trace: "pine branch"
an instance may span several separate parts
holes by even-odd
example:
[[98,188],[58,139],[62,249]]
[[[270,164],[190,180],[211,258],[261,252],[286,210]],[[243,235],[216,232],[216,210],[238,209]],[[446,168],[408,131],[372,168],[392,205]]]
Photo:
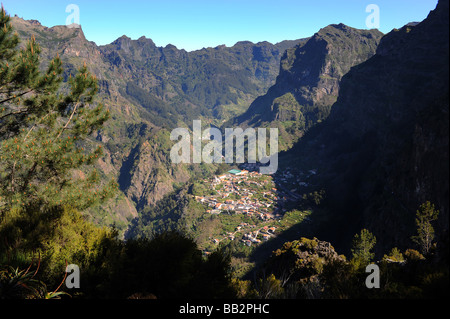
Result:
[[31,89],[31,90],[24,92],[20,93],[19,95],[15,95],[12,97],[6,99],[2,101],[0,101],[0,104],[2,104],[9,101],[22,96],[26,94],[30,93],[34,91],[34,89]]
[[23,182],[22,191],[26,190],[26,188],[29,183],[34,172],[35,171],[38,164],[38,163],[39,162],[35,161],[31,169],[29,170],[27,175]]
[[54,140],[55,142],[67,128],[73,117],[77,109],[80,104],[81,103],[77,103],[74,108],[71,115],[68,120],[64,127],[63,127],[61,131],[58,135]]
[[25,142],[29,135],[37,125],[41,123],[44,119],[50,115],[52,113],[48,113],[47,115],[42,118],[41,119],[39,122],[34,124],[30,129],[25,137],[23,141]]
[[7,117],[14,115],[16,115],[23,114],[28,112],[28,109],[24,110],[23,110],[12,112],[11,112],[7,114],[0,116],[0,120],[2,120]]

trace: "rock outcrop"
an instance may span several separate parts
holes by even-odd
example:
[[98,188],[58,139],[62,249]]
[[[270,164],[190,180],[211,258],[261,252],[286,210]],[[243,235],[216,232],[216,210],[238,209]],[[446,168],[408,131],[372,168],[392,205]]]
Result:
[[343,24],[325,26],[304,44],[300,44],[286,51],[281,59],[280,72],[275,83],[266,94],[256,99],[245,113],[234,120],[232,124],[242,126],[264,126],[277,127],[281,130],[282,150],[290,147],[309,128],[327,117],[333,104],[336,100],[339,93],[339,84],[342,78],[352,67],[365,61],[375,54],[379,42],[383,34],[377,30],[360,30],[349,27]]
[[288,282],[299,282],[297,281],[308,279],[321,273],[325,264],[334,261],[343,261],[346,259],[337,253],[332,245],[328,242],[319,240],[316,238],[311,239],[301,238],[301,239],[284,243],[282,247],[274,251],[266,263],[265,268],[265,273],[273,273],[276,277]]

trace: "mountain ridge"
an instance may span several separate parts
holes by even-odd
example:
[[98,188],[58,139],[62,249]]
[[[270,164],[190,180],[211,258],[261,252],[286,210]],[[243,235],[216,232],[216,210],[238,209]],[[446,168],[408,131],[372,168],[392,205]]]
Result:
[[[287,149],[310,128],[327,117],[333,104],[338,96],[340,79],[354,66],[368,59],[375,53],[377,45],[383,34],[377,30],[361,30],[349,27],[342,24],[333,24],[323,28],[316,33],[304,44],[300,44],[290,49],[286,50],[280,62],[280,70],[274,85],[268,89],[267,93],[259,97],[253,102],[245,113],[230,121],[226,125],[259,126],[278,126],[281,131],[281,138],[285,144],[283,150]],[[280,125],[280,122],[293,122],[293,126]]]
[[421,203],[432,201],[441,212],[436,228],[438,236],[448,236],[448,107],[449,44],[448,39],[448,1],[440,1],[437,6],[424,21],[414,26],[407,25],[384,36],[381,40],[375,55],[366,61],[354,67],[342,78],[339,96],[327,119],[309,131],[292,150],[283,155],[281,161],[293,165],[319,169],[314,182],[326,188],[328,204],[331,208],[329,225],[321,225],[320,234],[327,240],[342,244],[351,241],[351,235],[365,227],[373,231],[379,242],[378,250],[392,246],[405,247],[411,244],[410,237],[415,233],[415,213]]

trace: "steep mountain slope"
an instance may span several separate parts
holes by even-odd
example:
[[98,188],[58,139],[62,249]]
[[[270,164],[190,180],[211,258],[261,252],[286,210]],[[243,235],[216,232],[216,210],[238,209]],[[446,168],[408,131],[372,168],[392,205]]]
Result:
[[310,130],[298,144],[280,160],[285,163],[306,169],[316,168],[319,172],[311,182],[326,189],[327,204],[330,209],[329,223],[320,225],[316,230],[319,237],[332,242],[337,246],[350,244],[352,235],[365,226],[376,235],[379,249],[387,249],[397,245],[403,247],[411,244],[410,237],[415,231],[415,212],[424,201],[432,201],[441,212],[436,226],[438,236],[448,235],[449,161],[448,152],[449,130],[449,38],[448,1],[440,1],[436,9],[429,14],[428,18],[416,26],[408,25],[399,30],[395,30],[383,37],[375,55],[367,61],[351,69],[342,79],[338,98],[327,120]]
[[303,41],[284,41],[278,44],[241,42],[230,48],[223,46],[191,52],[177,49],[173,46],[157,47],[152,40],[143,37],[135,41],[123,36],[109,45],[99,47],[86,39],[81,28],[68,28],[64,26],[46,27],[34,20],[25,20],[14,16],[11,23],[24,43],[33,35],[42,48],[41,58],[43,66],[58,53],[63,62],[65,79],[76,73],[77,69],[85,63],[98,80],[100,89],[98,100],[106,105],[111,112],[111,118],[101,132],[96,133],[91,143],[104,145],[104,157],[97,163],[105,178],[113,178],[119,181],[121,193],[104,207],[97,207],[90,214],[98,223],[125,227],[131,219],[137,216],[137,211],[155,203],[195,174],[203,174],[204,170],[193,166],[171,164],[168,153],[173,143],[169,138],[169,129],[178,126],[192,126],[192,120],[201,118],[211,122],[216,118],[225,118],[243,112],[257,96],[266,90],[275,81],[281,56],[285,50]]
[[[152,40],[142,37],[137,40],[132,40],[125,35],[110,44],[99,48],[110,65],[110,69],[121,76],[111,80],[126,88],[126,94],[139,99],[139,95],[150,95],[154,97],[149,107],[155,107],[156,101],[160,102],[159,108],[167,111],[172,117],[181,114],[184,121],[188,122],[201,116],[220,120],[234,114],[238,114],[244,111],[255,97],[263,93],[274,81],[277,75],[279,60],[286,49],[305,40],[285,41],[275,45],[265,42],[254,44],[250,42],[238,42],[233,47],[219,46],[215,48],[205,48],[199,51],[187,52],[183,50],[178,50],[175,46],[157,47]],[[136,92],[133,87],[141,88],[140,92]]]
[[[89,144],[105,144],[109,146],[104,148],[104,157],[97,162],[104,179],[116,178],[120,169],[123,158],[126,154],[126,146],[131,143],[132,138],[122,133],[127,131],[127,127],[140,123],[134,119],[142,118],[143,112],[135,105],[118,94],[114,87],[109,86],[107,81],[112,75],[104,71],[106,67],[102,56],[95,43],[87,41],[82,30],[78,28],[71,29],[64,26],[57,26],[50,28],[41,25],[37,20],[24,20],[14,16],[11,23],[21,39],[20,46],[24,46],[29,38],[34,36],[41,47],[41,62],[43,68],[57,54],[61,57],[64,67],[64,75],[65,79],[76,73],[77,69],[85,63],[89,66],[89,70],[97,76],[100,92],[97,100],[105,104],[111,112],[112,119],[107,124],[103,132],[98,132]],[[88,213],[98,224],[107,225],[115,224],[119,228],[124,227],[133,218],[137,215],[136,205],[121,192],[103,207],[94,207]],[[112,138],[115,138],[117,144],[123,144],[124,153],[115,151],[112,147]],[[120,139],[117,135],[121,135]]]
[[310,127],[328,116],[331,106],[335,102],[339,92],[339,83],[343,75],[347,73],[352,67],[365,61],[374,54],[383,34],[377,30],[359,30],[340,24],[338,25],[329,25],[318,32],[304,44],[300,44],[286,51],[281,60],[280,71],[275,84],[270,88],[266,94],[256,99],[245,113],[234,120],[233,124],[245,126],[262,126],[279,127],[281,134],[282,149],[289,148]]

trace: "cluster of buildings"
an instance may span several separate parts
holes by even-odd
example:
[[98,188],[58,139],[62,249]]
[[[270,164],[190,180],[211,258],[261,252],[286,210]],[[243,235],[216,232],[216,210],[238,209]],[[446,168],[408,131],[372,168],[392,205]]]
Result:
[[266,241],[273,237],[276,230],[276,227],[272,226],[273,227],[265,226],[257,230],[248,232],[244,234],[241,240],[241,242],[248,246],[250,246],[253,244],[258,244],[262,242],[262,241]]
[[215,194],[206,196],[195,196],[196,201],[208,206],[207,213],[216,214],[228,213],[232,211],[236,214],[243,214],[249,216],[257,217],[261,222],[260,226],[243,222],[236,227],[235,232],[228,233],[221,239],[216,238],[212,239],[213,243],[217,244],[224,240],[235,240],[239,236],[241,242],[246,245],[258,244],[267,240],[274,235],[276,228],[265,225],[269,222],[279,217],[277,205],[284,198],[279,198],[271,178],[265,178],[259,172],[233,169],[224,174],[216,176],[211,180],[204,180],[203,182],[210,185],[211,189],[215,190]]
[[253,244],[259,245],[262,242],[266,241],[275,236],[276,226],[263,226],[258,229],[254,230],[258,226],[249,224],[244,222],[237,226],[235,232],[231,233],[227,233],[226,236],[221,239],[215,238],[211,241],[215,244],[219,244],[222,241],[227,239],[232,241],[235,240],[238,235],[242,231],[243,235],[240,241],[245,245],[250,246]]
[[279,172],[271,178],[264,178],[262,174],[249,164],[244,170],[235,169],[231,170],[224,174],[216,176],[211,180],[204,180],[203,183],[207,185],[214,191],[214,195],[200,196],[195,196],[196,200],[208,206],[207,213],[214,214],[230,213],[231,212],[257,217],[260,221],[260,223],[253,219],[257,225],[253,224],[242,223],[236,227],[235,231],[223,234],[221,239],[216,238],[211,239],[213,243],[218,244],[224,240],[229,240],[233,241],[239,239],[243,244],[248,246],[257,245],[275,236],[276,227],[270,221],[277,220],[287,210],[283,207],[285,202],[296,201],[301,198],[299,191],[304,187],[309,187],[307,182],[312,176],[317,174],[317,169],[313,169],[306,172],[292,172],[288,169]]
[[267,184],[272,182],[268,179],[257,178],[263,176],[258,172],[251,172],[244,170],[231,170],[226,174],[215,176],[212,181],[203,181],[206,183],[210,182],[211,188],[215,190],[217,194],[209,196],[195,196],[196,200],[206,205],[210,208],[206,211],[211,214],[219,214],[232,211],[238,214],[242,214],[259,217],[261,220],[266,221],[274,218],[274,210],[275,204],[279,199],[276,193],[276,188],[272,188],[268,190]]

